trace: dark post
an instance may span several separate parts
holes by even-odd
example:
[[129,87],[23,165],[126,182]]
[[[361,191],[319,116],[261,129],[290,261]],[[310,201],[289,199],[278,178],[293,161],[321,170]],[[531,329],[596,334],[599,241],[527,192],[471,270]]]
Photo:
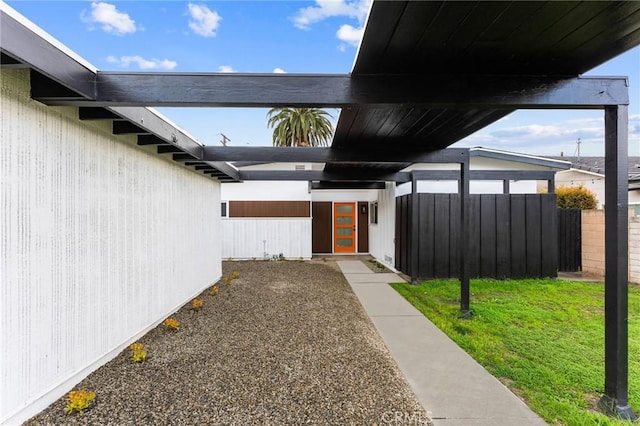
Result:
[[469,243],[469,222],[468,217],[469,195],[469,155],[460,163],[460,219],[461,223],[460,230],[460,273],[461,295],[461,315],[466,318],[470,317],[470,288],[467,258]]
[[417,190],[417,180],[413,172],[411,172],[411,182],[412,186],[410,220],[410,249],[411,247],[410,258],[411,284],[418,285],[419,267],[419,237],[418,239],[419,231],[419,200]]
[[510,192],[510,180],[508,179],[504,179],[503,182],[503,194],[509,194]]
[[548,187],[548,194],[555,193],[555,178],[552,178],[547,181]]
[[628,133],[628,107],[624,105],[605,107],[605,379],[604,394],[598,405],[605,412],[623,419],[635,420],[636,416],[628,404],[628,227]]

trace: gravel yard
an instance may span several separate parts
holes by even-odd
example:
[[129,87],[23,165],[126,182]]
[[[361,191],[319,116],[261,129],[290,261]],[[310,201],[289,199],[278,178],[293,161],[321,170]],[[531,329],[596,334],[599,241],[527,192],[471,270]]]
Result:
[[410,424],[399,421],[400,417],[425,425],[427,417],[334,261],[246,261],[241,262],[223,262],[223,278],[238,270],[240,277],[227,286],[222,279],[216,297],[207,290],[198,297],[205,301],[201,310],[193,312],[188,304],[173,316],[181,322],[179,331],[170,331],[159,325],[140,340],[148,351],[147,361],[138,364],[132,363],[128,349],[89,376],[74,388],[96,391],[93,407],[81,414],[68,415],[63,412],[66,403],[62,398],[26,424],[159,425],[233,424],[242,425],[359,425]]

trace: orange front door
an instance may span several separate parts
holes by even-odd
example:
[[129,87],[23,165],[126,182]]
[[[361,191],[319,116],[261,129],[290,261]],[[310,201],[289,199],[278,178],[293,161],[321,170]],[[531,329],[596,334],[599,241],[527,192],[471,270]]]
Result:
[[356,214],[355,203],[336,203],[334,205],[334,252],[339,253],[354,253],[356,244]]

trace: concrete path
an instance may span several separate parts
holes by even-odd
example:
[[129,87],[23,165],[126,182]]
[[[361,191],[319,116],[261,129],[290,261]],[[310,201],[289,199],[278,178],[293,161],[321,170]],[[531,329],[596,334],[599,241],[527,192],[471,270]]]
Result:
[[544,421],[534,413],[518,398],[467,354],[392,288],[387,283],[405,281],[394,273],[374,273],[360,261],[336,261],[388,347],[424,408],[429,411],[435,426],[472,425],[504,425],[508,426],[545,425]]

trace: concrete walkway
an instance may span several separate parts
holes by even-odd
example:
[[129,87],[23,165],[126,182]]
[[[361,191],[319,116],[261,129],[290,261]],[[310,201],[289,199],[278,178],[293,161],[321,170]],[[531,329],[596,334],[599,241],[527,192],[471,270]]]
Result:
[[534,413],[518,398],[452,341],[392,288],[387,283],[404,281],[399,275],[392,273],[374,273],[360,261],[337,261],[338,265],[373,322],[424,408],[429,411],[435,426],[447,425],[508,425],[546,425],[544,421]]

